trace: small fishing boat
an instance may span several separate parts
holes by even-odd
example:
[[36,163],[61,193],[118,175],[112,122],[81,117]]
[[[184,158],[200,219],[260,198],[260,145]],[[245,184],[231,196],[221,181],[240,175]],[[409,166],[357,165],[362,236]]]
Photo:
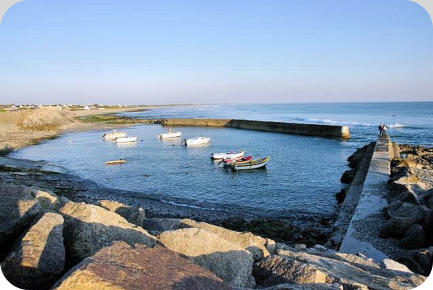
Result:
[[211,138],[199,136],[199,137],[192,138],[183,140],[185,146],[189,146],[204,145],[208,144],[210,142]]
[[230,167],[234,170],[238,171],[239,170],[248,170],[253,169],[264,168],[267,164],[270,158],[271,157],[266,157],[260,159],[252,160],[245,162],[239,162],[239,163],[235,161],[230,163]]
[[174,131],[170,129],[169,129],[167,133],[160,134],[159,133],[158,138],[162,139],[177,138],[181,136],[182,134],[182,132],[178,131]]
[[239,151],[241,152],[236,152],[218,153],[211,153],[211,160],[231,159],[234,159],[239,158],[244,156],[245,151]]
[[134,137],[130,136],[131,137],[123,137],[117,138],[115,139],[116,143],[123,143],[136,142],[137,138],[138,137]]
[[124,132],[119,131],[115,130],[111,133],[107,133],[103,135],[103,138],[106,140],[112,141],[118,139],[116,138],[121,138],[126,136],[127,134]]
[[127,161],[122,159],[117,160],[109,161],[105,162],[105,165],[115,165],[127,163]]
[[224,167],[229,167],[232,162],[238,162],[236,163],[240,164],[244,162],[249,162],[252,158],[252,156],[243,156],[245,157],[241,157],[233,159],[223,159],[219,162],[222,163]]

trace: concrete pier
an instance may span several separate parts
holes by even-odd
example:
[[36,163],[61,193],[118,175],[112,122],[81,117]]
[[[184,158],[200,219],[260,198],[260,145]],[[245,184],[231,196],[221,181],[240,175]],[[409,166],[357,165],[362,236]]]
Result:
[[340,247],[340,252],[349,253],[361,253],[374,259],[375,261],[380,262],[388,256],[378,248],[378,222],[382,219],[382,211],[388,204],[386,198],[386,184],[389,178],[390,172],[390,161],[393,154],[393,148],[388,136],[383,136],[378,138],[363,186],[360,198],[356,209],[351,221],[348,229]]
[[266,131],[273,132],[295,134],[301,135],[316,136],[339,138],[346,139],[350,138],[350,134],[348,126],[339,126],[316,124],[288,123],[281,122],[261,121],[230,119],[165,119],[161,120],[157,120],[164,126],[169,126],[173,127],[178,126],[197,126],[220,127],[225,127],[242,129]]

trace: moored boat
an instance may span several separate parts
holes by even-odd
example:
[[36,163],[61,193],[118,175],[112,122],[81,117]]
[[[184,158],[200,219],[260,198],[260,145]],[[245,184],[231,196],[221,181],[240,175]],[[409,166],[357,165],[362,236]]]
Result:
[[187,146],[205,145],[208,144],[210,142],[211,138],[199,136],[194,138],[186,139],[183,141],[186,147]]
[[114,160],[105,162],[105,165],[115,165],[127,163],[127,161],[123,159],[118,159],[120,160]]
[[264,168],[267,164],[270,158],[271,157],[266,157],[260,159],[252,160],[245,162],[239,162],[239,163],[235,161],[230,163],[230,167],[234,170],[238,171],[239,170],[248,170],[253,169]]
[[138,137],[134,137],[130,136],[131,137],[123,137],[117,138],[115,139],[116,143],[123,143],[136,142],[137,138]]
[[103,135],[103,138],[106,140],[112,141],[118,139],[116,138],[121,138],[126,136],[127,134],[124,132],[119,131],[115,130],[111,133],[107,133]]
[[239,158],[244,156],[245,151],[239,151],[241,152],[236,152],[218,153],[211,153],[211,160],[215,160],[230,159],[234,159]]
[[245,162],[249,162],[252,158],[252,156],[243,156],[245,157],[241,157],[233,159],[223,159],[219,162],[222,163],[223,163],[224,167],[228,167],[233,162],[237,162],[239,164]]
[[182,132],[178,131],[174,131],[170,129],[169,129],[167,133],[160,134],[159,133],[158,138],[162,139],[177,138],[181,136],[182,134]]

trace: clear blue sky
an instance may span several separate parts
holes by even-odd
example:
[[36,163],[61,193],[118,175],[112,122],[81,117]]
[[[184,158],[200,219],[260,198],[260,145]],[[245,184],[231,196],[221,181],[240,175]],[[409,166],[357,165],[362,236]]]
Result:
[[200,0],[195,1],[93,0],[27,0],[15,5],[7,11],[0,26],[0,103],[135,103],[146,104],[183,103],[373,101],[433,101],[433,27],[427,12],[415,3],[405,0],[313,0],[212,1]]

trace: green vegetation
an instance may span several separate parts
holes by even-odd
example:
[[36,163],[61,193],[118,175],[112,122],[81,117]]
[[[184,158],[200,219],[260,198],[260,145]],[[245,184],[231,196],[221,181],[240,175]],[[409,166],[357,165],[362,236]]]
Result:
[[35,139],[32,139],[30,145],[36,145],[41,143],[45,141],[52,140],[53,140],[59,137],[59,134],[54,134],[54,135],[46,137],[39,138]]
[[145,120],[126,117],[122,116],[118,116],[113,114],[99,114],[95,115],[90,115],[77,117],[77,119],[85,123],[96,123],[115,124],[136,124],[143,123]]
[[13,150],[13,149],[7,146],[6,147],[0,148],[0,156],[5,156],[12,152]]

